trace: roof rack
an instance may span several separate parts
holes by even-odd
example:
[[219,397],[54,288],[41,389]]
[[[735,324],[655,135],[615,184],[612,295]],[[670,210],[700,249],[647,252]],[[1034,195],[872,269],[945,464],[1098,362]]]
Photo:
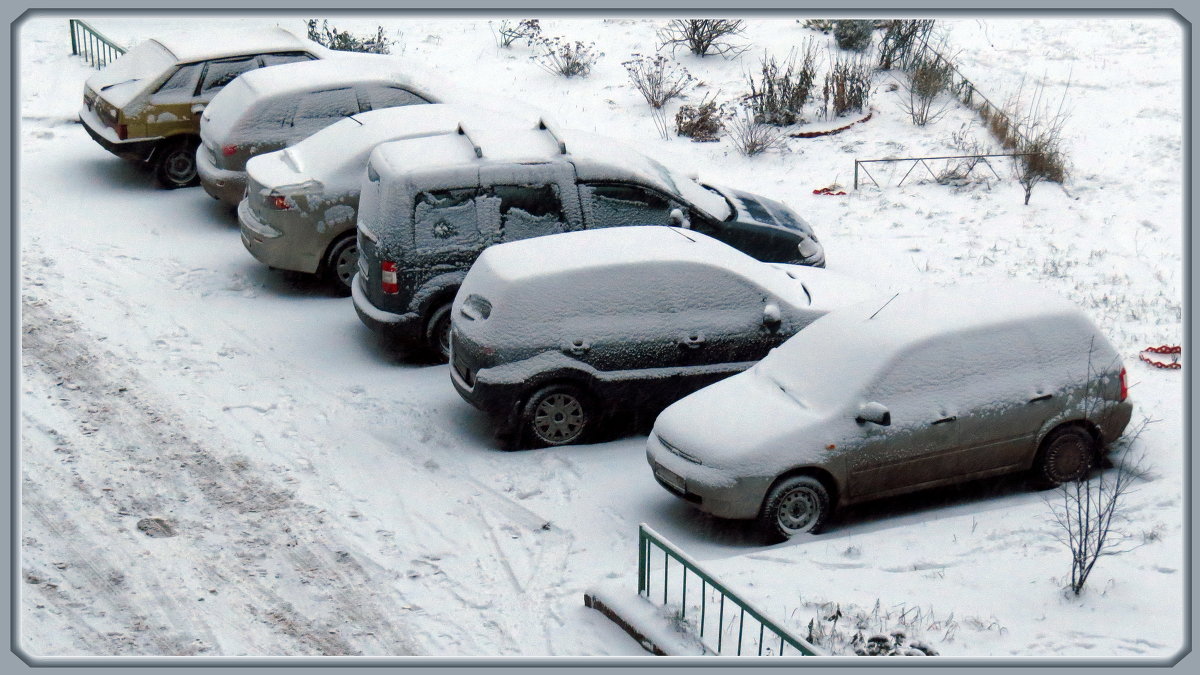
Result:
[[564,155],[567,154],[567,150],[566,145],[561,136],[544,118],[540,118],[537,127],[540,130],[545,130],[554,140],[558,146],[559,153]]
[[483,153],[482,148],[475,141],[468,132],[464,124],[460,122],[457,128],[457,133],[465,137],[471,144],[477,158],[483,158]]

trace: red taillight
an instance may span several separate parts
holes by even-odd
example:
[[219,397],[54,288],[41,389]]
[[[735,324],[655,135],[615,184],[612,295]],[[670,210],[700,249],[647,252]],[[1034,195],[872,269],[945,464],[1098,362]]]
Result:
[[222,154],[227,157],[234,155],[238,151],[238,147],[235,145],[224,145],[222,148]]
[[1126,368],[1122,367],[1119,377],[1120,390],[1119,395],[1119,401],[1123,402],[1128,398],[1128,389]]
[[116,129],[117,135],[120,140],[126,140],[128,137],[128,130],[126,124],[117,124]]
[[397,274],[398,270],[398,264],[392,261],[383,261],[381,264],[381,287],[384,294],[398,294],[399,290]]
[[291,208],[291,202],[287,196],[275,194],[267,196],[267,206],[276,210],[287,210]]

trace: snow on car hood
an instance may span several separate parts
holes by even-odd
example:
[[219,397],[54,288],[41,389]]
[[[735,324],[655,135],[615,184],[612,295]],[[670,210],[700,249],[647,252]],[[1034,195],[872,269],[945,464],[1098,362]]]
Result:
[[735,206],[737,213],[737,220],[782,228],[796,232],[802,232],[812,235],[813,231],[808,223],[785,204],[757,195],[717,185],[705,185],[718,191]]
[[822,410],[811,407],[811,403],[793,397],[755,367],[702,389],[674,403],[660,414],[654,425],[655,434],[707,466],[736,470],[744,476],[775,475],[781,463],[801,462],[804,445],[789,441],[803,435],[803,428],[819,424],[824,415]]

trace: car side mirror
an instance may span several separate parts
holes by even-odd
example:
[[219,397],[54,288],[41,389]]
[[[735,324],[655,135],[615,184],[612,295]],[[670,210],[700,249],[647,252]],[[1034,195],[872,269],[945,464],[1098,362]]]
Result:
[[191,108],[191,113],[194,115],[202,113],[205,110],[206,106],[204,103],[195,103]]
[[861,406],[855,420],[859,424],[870,422],[882,426],[890,426],[891,422],[891,418],[890,411],[883,405],[877,402],[868,402]]
[[690,229],[690,222],[688,218],[680,208],[675,208],[670,211],[669,216],[671,223],[675,226]]
[[769,303],[765,305],[763,313],[763,324],[770,326],[778,326],[781,322],[781,312],[779,306],[774,303]]

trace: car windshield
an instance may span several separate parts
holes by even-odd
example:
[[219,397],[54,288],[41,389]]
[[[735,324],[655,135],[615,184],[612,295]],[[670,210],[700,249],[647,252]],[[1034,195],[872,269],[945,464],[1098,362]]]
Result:
[[725,221],[733,214],[726,200],[720,195],[706,189],[694,180],[685,176],[680,175],[655,161],[647,158],[649,164],[657,174],[660,179],[685,201],[717,221]]
[[838,323],[830,324],[818,320],[772,351],[752,369],[754,373],[772,383],[807,408],[830,410],[847,406],[854,396],[860,393],[884,366],[886,357],[871,350],[870,339],[858,339],[857,335],[847,334],[844,325]]

